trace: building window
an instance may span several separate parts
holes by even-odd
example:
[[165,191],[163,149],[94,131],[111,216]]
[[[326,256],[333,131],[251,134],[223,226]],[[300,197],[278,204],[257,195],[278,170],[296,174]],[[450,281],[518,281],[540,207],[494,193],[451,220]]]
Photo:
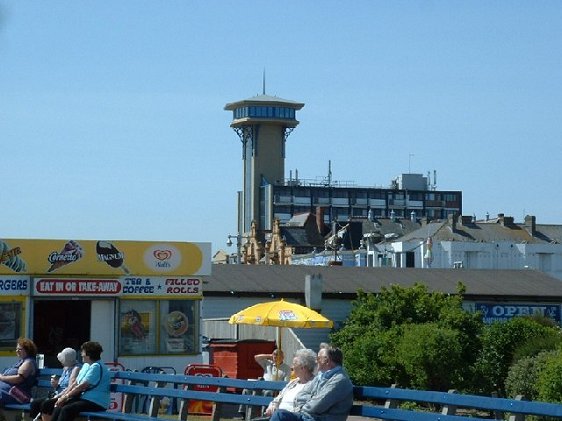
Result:
[[366,208],[358,208],[356,207],[352,209],[352,213],[353,217],[367,217],[368,211],[368,209]]
[[412,201],[423,201],[423,193],[417,192],[419,193],[413,193],[413,192],[408,194],[408,199]]
[[334,189],[332,195],[333,198],[347,198],[349,197],[349,193],[348,190],[340,189]]
[[23,301],[15,301],[13,302],[4,302],[0,303],[0,350],[13,352],[15,348],[17,340],[19,337],[23,336],[22,328],[23,308]]
[[374,190],[369,193],[369,198],[372,199],[384,199],[386,198],[385,193],[383,190]]
[[197,323],[199,318],[197,300],[121,300],[119,314],[119,355],[123,356],[132,355],[148,355],[193,354],[197,353],[199,332]]
[[332,212],[333,218],[337,220],[338,221],[345,221],[349,220],[349,210],[346,208],[332,208]]

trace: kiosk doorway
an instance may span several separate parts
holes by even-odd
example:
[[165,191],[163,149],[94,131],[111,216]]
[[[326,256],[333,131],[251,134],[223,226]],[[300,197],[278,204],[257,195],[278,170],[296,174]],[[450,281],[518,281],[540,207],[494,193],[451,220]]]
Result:
[[86,341],[90,340],[91,308],[91,300],[35,300],[33,312],[33,339],[38,348],[38,353],[45,354],[45,366],[50,367],[59,367],[60,364],[57,359],[57,355],[63,348],[68,347],[74,348],[78,351],[81,344]]

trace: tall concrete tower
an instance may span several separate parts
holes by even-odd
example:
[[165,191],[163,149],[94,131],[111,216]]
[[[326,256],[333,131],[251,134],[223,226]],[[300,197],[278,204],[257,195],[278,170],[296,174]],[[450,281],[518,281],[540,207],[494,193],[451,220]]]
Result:
[[272,197],[267,197],[270,190],[267,186],[284,184],[284,177],[285,143],[292,130],[300,123],[296,118],[296,112],[302,108],[305,104],[266,95],[264,90],[263,94],[248,99],[226,104],[224,109],[233,112],[233,119],[230,125],[238,135],[242,144],[243,174],[243,190],[239,192],[238,203],[238,230],[240,234],[249,232],[252,220],[255,220],[259,231],[270,230],[272,226],[272,214],[271,205]]

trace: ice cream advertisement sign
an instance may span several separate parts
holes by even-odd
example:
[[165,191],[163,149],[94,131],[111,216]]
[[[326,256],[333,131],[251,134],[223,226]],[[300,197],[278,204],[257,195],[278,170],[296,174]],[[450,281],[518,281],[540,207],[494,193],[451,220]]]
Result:
[[23,274],[78,275],[95,275],[124,276],[128,275],[191,276],[200,276],[209,275],[211,271],[211,243],[163,242],[88,240],[69,239],[65,240],[46,240],[0,239],[0,275]]

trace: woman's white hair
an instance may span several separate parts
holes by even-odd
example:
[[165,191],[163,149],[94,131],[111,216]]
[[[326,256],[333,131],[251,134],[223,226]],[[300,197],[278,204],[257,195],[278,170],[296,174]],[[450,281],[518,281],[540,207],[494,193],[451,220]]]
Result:
[[64,348],[57,356],[58,359],[64,367],[68,367],[76,364],[77,360],[76,358],[77,354],[76,352],[77,351],[72,348]]
[[294,357],[298,360],[300,365],[306,369],[311,373],[314,373],[316,366],[316,354],[313,350],[309,349],[300,349],[295,352]]

